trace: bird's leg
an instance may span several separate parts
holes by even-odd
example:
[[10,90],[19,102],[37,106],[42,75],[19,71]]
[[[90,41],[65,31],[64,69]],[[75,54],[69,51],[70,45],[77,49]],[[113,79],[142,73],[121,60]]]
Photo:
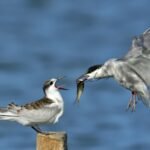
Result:
[[134,111],[135,111],[136,107],[136,102],[137,104],[136,98],[137,94],[136,96],[136,92],[132,92],[132,95],[133,103],[131,107],[131,110]]
[[132,95],[130,100],[129,101],[127,108],[127,110],[131,109],[132,112],[135,111],[136,107],[136,102],[137,104],[136,97],[136,92],[132,91]]
[[41,129],[37,126],[32,126],[30,127],[38,133],[43,133]]
[[36,125],[35,127],[35,125],[30,127],[38,133],[45,134],[50,134],[47,132],[43,131],[39,128],[40,127]]

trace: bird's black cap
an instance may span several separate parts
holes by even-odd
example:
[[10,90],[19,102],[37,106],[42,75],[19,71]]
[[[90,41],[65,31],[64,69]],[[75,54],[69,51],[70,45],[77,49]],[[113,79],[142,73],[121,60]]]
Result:
[[94,65],[88,68],[87,73],[90,73],[96,70],[97,69],[101,68],[102,66],[102,64],[98,64],[100,65]]

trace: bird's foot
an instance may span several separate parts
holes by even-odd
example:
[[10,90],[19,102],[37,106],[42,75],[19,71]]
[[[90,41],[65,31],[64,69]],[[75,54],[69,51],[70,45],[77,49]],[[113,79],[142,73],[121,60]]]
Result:
[[43,131],[37,126],[31,126],[32,129],[38,133],[45,134],[47,134],[47,132]]
[[49,132],[43,131],[39,132],[38,133],[46,135],[49,135]]
[[132,91],[132,96],[128,103],[126,110],[128,111],[130,109],[133,113],[136,109],[136,103],[137,105],[136,96],[136,92],[134,91]]

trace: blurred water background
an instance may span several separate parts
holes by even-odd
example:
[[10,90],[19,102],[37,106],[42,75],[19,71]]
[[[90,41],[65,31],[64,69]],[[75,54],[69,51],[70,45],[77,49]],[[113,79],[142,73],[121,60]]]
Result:
[[[123,1],[117,0],[112,1],[108,0],[10,0],[1,0],[0,3],[0,106],[4,106],[13,101],[19,104],[23,104],[37,99],[43,96],[42,85],[45,80],[52,77],[67,76],[62,83],[71,90],[62,93],[65,101],[65,112],[59,123],[53,126],[47,125],[41,128],[52,131],[66,131],[68,134],[68,142],[69,150],[146,150],[150,149],[150,117],[149,119],[150,111],[142,103],[138,103],[136,113],[126,112],[125,109],[130,96],[130,92],[124,89],[111,79],[87,83],[80,105],[74,105],[76,90],[75,80],[80,75],[91,65],[102,63],[110,58],[120,57],[124,55],[130,47],[132,38],[141,33],[150,26],[150,0],[144,0],[140,1],[132,0]],[[35,150],[35,145],[36,135],[34,131],[28,127],[24,127],[14,122],[0,121],[0,150]]]

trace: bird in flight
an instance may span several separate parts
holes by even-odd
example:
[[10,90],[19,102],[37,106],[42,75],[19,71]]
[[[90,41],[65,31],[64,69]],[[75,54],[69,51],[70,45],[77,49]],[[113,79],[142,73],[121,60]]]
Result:
[[143,102],[147,107],[150,107],[150,93],[149,89],[150,83],[150,28],[144,32],[140,35],[133,38],[131,47],[130,48],[127,54],[123,57],[119,59],[111,59],[107,61],[103,64],[94,65],[88,68],[86,72],[77,79],[77,98],[78,103],[79,101],[84,89],[84,82],[88,80],[97,79],[108,78],[112,77],[113,78],[121,85],[125,88],[131,91],[131,97],[129,101],[127,106],[127,110],[129,109],[134,112],[136,108],[137,98]]
[[25,126],[28,126],[35,130],[36,132],[41,133],[46,133],[41,130],[38,125],[42,124],[46,124],[48,123],[53,124],[57,122],[62,115],[63,114],[64,106],[63,99],[59,91],[60,90],[66,90],[65,88],[61,86],[57,86],[56,83],[59,79],[53,78],[46,81],[45,82],[43,86],[44,96],[44,97],[38,100],[31,103],[20,106],[13,103],[9,104],[8,105],[8,106],[4,108],[0,108],[0,120],[4,120],[15,121]]

